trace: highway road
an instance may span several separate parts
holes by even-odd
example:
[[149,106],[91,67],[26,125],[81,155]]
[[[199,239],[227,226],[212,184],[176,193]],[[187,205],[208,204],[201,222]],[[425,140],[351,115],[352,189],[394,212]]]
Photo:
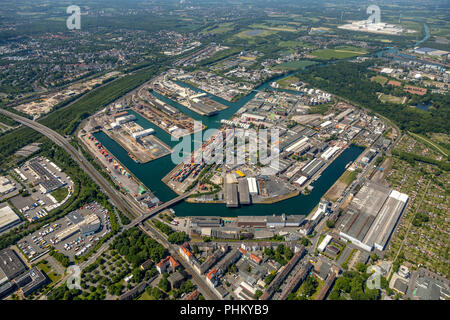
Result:
[[3,109],[0,109],[0,113],[12,118],[16,121],[44,135],[68,152],[69,154],[79,165],[109,197],[115,206],[119,208],[123,212],[128,212],[133,213],[133,212],[128,202],[123,199],[121,194],[111,186],[99,172],[84,158],[82,154],[75,149],[65,138],[55,131],[39,123]]
[[[134,202],[130,205],[122,194],[115,190],[85,158],[82,154],[75,149],[65,138],[58,133],[41,124],[29,119],[25,118],[3,109],[0,109],[0,113],[10,117],[28,127],[44,135],[68,152],[69,154],[92,179],[99,185],[112,201],[114,205],[124,212],[128,211],[132,214],[137,212],[140,215],[122,229],[127,230],[140,224],[150,217],[180,201],[188,197],[193,191],[188,192],[162,204],[150,211],[146,211],[139,207]],[[204,293],[206,298],[213,299],[218,299],[202,278],[179,256],[176,248],[171,244],[160,234],[152,228],[148,227],[152,232],[151,236],[157,238],[183,265]],[[93,255],[87,260],[80,265],[81,270],[92,262],[101,255],[113,238],[111,238]],[[66,274],[65,279],[69,276]]]
[[105,193],[111,200],[115,206],[123,212],[128,212],[136,216],[135,212],[139,217],[132,222],[127,228],[133,227],[152,216],[178,202],[183,200],[189,196],[193,191],[186,193],[160,205],[156,208],[150,211],[147,211],[141,208],[134,202],[130,203],[127,201],[126,196],[122,194],[111,186],[101,174],[94,168],[90,162],[85,159],[83,155],[70,144],[65,138],[55,131],[39,123],[3,109],[0,109],[0,113],[10,117],[28,127],[44,135],[68,152],[69,154]]

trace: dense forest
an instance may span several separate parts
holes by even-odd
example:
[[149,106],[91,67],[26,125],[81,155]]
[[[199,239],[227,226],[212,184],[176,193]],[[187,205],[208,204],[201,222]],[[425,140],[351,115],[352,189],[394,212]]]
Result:
[[428,93],[422,97],[414,95],[410,95],[405,92],[402,95],[411,96],[412,102],[419,102],[428,103],[432,106],[428,111],[424,111],[405,105],[389,103],[382,103],[377,96],[377,92],[390,93],[392,89],[388,87],[384,87],[378,83],[369,80],[375,73],[367,69],[371,62],[361,63],[340,62],[324,66],[312,66],[306,71],[298,74],[302,81],[308,82],[310,86],[317,87],[346,99],[358,105],[372,110],[392,120],[403,130],[408,130],[417,133],[436,132],[449,134],[449,129],[448,124],[450,120],[450,95],[430,94]]

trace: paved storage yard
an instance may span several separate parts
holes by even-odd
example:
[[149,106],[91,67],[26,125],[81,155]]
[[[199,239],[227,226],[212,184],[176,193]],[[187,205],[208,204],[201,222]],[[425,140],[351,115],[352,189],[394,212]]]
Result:
[[44,226],[40,229],[22,239],[17,245],[27,258],[32,261],[49,251],[51,245],[58,251],[72,258],[76,255],[82,255],[88,252],[91,247],[105,235],[110,231],[109,212],[101,206],[94,202],[78,209],[70,213],[63,218]]

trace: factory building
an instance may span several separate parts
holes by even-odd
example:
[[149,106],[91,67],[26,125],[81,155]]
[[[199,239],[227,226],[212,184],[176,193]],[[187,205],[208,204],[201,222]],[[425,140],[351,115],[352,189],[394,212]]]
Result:
[[138,139],[152,134],[156,131],[154,129],[150,128],[148,129],[139,131],[132,133],[132,137],[137,140]]
[[339,122],[345,118],[347,116],[353,112],[353,109],[349,109],[351,108],[347,109],[339,114],[335,117],[335,120]]
[[308,178],[304,176],[300,176],[296,181],[293,182],[297,184],[300,186],[302,186],[308,179]]
[[249,189],[248,180],[244,178],[245,179],[240,179],[238,182],[238,188],[239,200],[240,204],[244,205],[248,205],[251,203],[250,198]]
[[58,178],[47,169],[41,162],[39,158],[34,158],[28,163],[28,167],[39,180],[40,188],[43,193],[49,193],[67,184]]
[[133,121],[137,118],[133,115],[125,115],[127,116],[123,116],[116,118],[115,122],[119,125],[121,125],[128,122]]
[[333,156],[334,156],[336,152],[341,148],[337,146],[332,146],[334,147],[329,147],[321,156],[324,160],[328,160]]
[[191,227],[198,227],[202,228],[207,227],[219,227],[223,226],[223,220],[219,217],[192,217],[191,220]]
[[286,152],[298,152],[295,150],[300,149],[306,144],[309,139],[308,137],[303,137],[298,141],[294,143],[287,148],[286,147]]
[[243,113],[241,116],[241,118],[247,121],[263,121],[265,120],[265,116],[263,116],[247,113]]
[[252,227],[271,228],[294,227],[299,227],[303,221],[305,217],[302,215],[289,215],[281,214],[283,215],[261,216],[237,216],[237,223],[238,227]]
[[238,189],[237,184],[231,183],[226,183],[225,186],[225,194],[226,206],[230,208],[233,208],[238,207],[239,203],[238,202]]
[[325,165],[325,163],[323,160],[316,158],[315,158],[312,160],[302,168],[302,172],[305,176],[310,178],[311,177]]
[[88,236],[93,234],[99,230],[101,226],[101,222],[99,218],[96,214],[90,214],[85,217],[83,217],[76,212],[74,212],[70,214],[69,213],[68,218],[72,221],[73,225],[69,226],[58,233],[56,237],[60,242],[66,239],[79,231],[83,236]]
[[328,245],[332,238],[332,236],[328,234],[328,235],[325,236],[325,237],[319,245],[318,248],[319,251],[322,252],[324,251],[327,245]]
[[15,184],[11,182],[8,178],[4,176],[0,176],[0,196],[6,195],[7,194],[15,190],[16,189]]
[[12,208],[7,205],[6,205],[0,208],[0,232],[4,231],[18,224],[21,220],[19,216],[14,212]]
[[14,251],[10,249],[5,249],[0,251],[0,286],[20,275],[26,270],[26,266]]
[[252,195],[258,195],[258,187],[257,183],[256,178],[252,177],[249,177],[248,179],[247,177],[249,189],[249,193]]
[[42,271],[36,267],[33,268],[13,281],[20,287],[22,292],[25,297],[29,295],[47,283],[48,279]]
[[349,206],[349,209],[343,223],[344,227],[340,234],[344,238],[348,239],[363,249],[369,251],[375,248],[381,251],[384,250],[397,223],[406,206],[408,199],[407,195],[380,185],[373,183],[369,183],[362,187]]

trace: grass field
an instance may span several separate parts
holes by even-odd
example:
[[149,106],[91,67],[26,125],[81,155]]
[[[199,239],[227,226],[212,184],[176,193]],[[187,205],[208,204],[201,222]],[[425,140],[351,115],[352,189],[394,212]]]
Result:
[[234,23],[223,23],[225,24],[220,24],[220,25],[208,28],[202,31],[203,34],[209,33],[216,34],[222,34],[232,30],[233,30]]
[[293,89],[289,87],[291,83],[295,83],[299,81],[299,78],[293,75],[279,80],[277,82],[282,89]]
[[53,271],[54,270],[50,267],[48,263],[43,263],[42,261],[37,264],[37,267],[43,271],[49,278],[52,282],[56,282],[63,277],[59,274]]
[[357,173],[355,172],[357,171],[345,171],[343,175],[338,179],[347,185],[347,186],[351,184],[356,178]]
[[254,25],[250,25],[249,27],[257,29],[264,29],[273,31],[292,32],[297,32],[300,31],[296,28],[292,26],[284,25],[272,26],[268,26],[265,24],[252,24]]
[[404,104],[406,101],[406,97],[397,97],[392,95],[380,94],[378,98],[380,98],[378,99],[384,103],[389,102],[389,103]]
[[382,85],[383,85],[389,80],[385,77],[381,76],[375,76],[370,79],[370,80],[378,83]]
[[359,48],[353,47],[338,47],[340,48],[330,49],[322,49],[316,50],[311,53],[311,55],[316,57],[318,59],[324,60],[339,59],[343,59],[361,55],[365,55],[368,52],[364,50]]
[[263,29],[245,29],[234,36],[243,39],[250,39],[254,37],[265,37],[276,33],[276,31],[267,30]]
[[326,113],[330,108],[333,104],[334,103],[329,103],[327,104],[318,105],[314,106],[311,106],[310,109],[309,113],[312,114],[322,114],[322,115]]
[[144,292],[141,296],[140,296],[138,300],[155,300],[154,298],[145,291]]
[[62,202],[60,201],[64,200],[68,193],[68,189],[63,187],[51,192],[51,194],[58,202]]
[[293,70],[297,70],[317,63],[309,60],[299,60],[297,61],[292,61],[283,63],[274,67],[275,69],[282,70],[289,70],[287,71]]

